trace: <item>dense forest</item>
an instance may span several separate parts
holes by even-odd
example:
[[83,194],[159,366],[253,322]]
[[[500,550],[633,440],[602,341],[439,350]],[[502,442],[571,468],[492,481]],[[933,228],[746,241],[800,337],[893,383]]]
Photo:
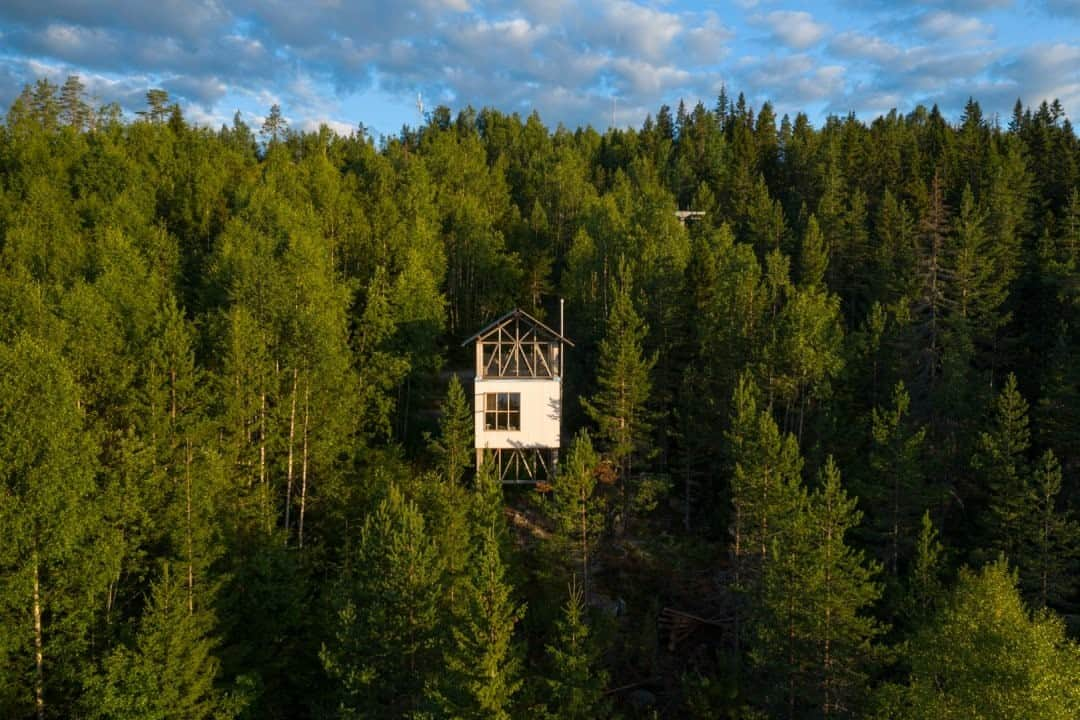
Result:
[[[547,128],[537,115],[439,108],[393,137],[293,131],[275,106],[262,126],[195,127],[160,89],[137,117],[90,106],[76,76],[60,87],[41,79],[11,105],[0,133],[0,716],[11,718],[817,718],[1080,718],[1080,285],[1080,142],[1059,103],[1017,108],[1004,124],[970,101],[957,123],[926,107],[876,118],[830,117],[821,128],[722,93],[713,107],[662,107],[638,129]],[[460,342],[512,307],[556,318],[559,297],[566,301],[565,441],[558,473],[539,485],[504,487],[472,459],[471,354]],[[705,213],[681,223],[677,209]]]

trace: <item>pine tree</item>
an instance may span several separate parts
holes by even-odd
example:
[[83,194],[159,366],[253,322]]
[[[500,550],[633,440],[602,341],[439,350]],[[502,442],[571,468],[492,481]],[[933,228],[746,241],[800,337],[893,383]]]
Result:
[[942,584],[941,575],[944,558],[944,549],[938,538],[939,534],[931,520],[929,511],[925,511],[922,517],[920,532],[916,541],[914,558],[908,576],[908,596],[906,604],[906,613],[916,626],[926,620],[937,606],[942,594]]
[[[596,488],[599,459],[587,431],[582,430],[574,439],[553,482],[552,493],[551,513],[559,531],[560,540],[556,550],[562,559],[571,558],[580,562],[581,591],[586,599],[590,595],[591,560],[596,551],[595,544],[603,528],[603,516],[602,499],[593,495]],[[575,568],[571,574],[576,578],[579,572]]]
[[794,513],[773,540],[772,552],[764,568],[763,596],[755,619],[756,639],[750,654],[765,683],[761,693],[775,716],[782,714],[794,719],[813,707],[815,716],[828,717],[856,713],[874,653],[871,641],[882,630],[867,611],[880,596],[881,588],[873,579],[879,568],[844,542],[848,531],[857,525],[862,515],[840,485],[840,474],[830,456],[821,472],[818,489],[808,499],[802,489]]
[[[972,460],[972,467],[985,478],[985,482],[976,483],[976,487],[985,485],[988,490],[987,507],[989,512],[984,521],[991,547],[1005,552],[1007,557],[1015,558],[1021,546],[1023,521],[1035,500],[1030,484],[1027,455],[1030,445],[1030,436],[1027,403],[1018,391],[1015,375],[1010,374],[996,401],[996,410],[991,429],[980,436],[977,452]],[[977,502],[982,499],[972,490],[972,500]]]
[[910,550],[907,538],[911,537],[915,528],[916,518],[931,503],[923,474],[923,444],[926,432],[924,428],[912,428],[909,416],[910,398],[901,380],[893,391],[893,407],[889,410],[874,408],[872,412],[872,433],[874,442],[870,458],[870,467],[875,472],[863,495],[870,504],[874,527],[884,541],[883,555],[887,569],[894,578],[898,576],[902,555],[905,559]]
[[319,654],[329,676],[336,681],[341,712],[348,717],[363,714],[399,717],[422,709],[426,688],[435,677],[440,600],[443,591],[441,558],[417,506],[391,484],[387,496],[364,522],[359,545],[333,595],[336,608],[331,638]]
[[205,610],[189,611],[184,581],[171,574],[167,563],[161,577],[153,584],[149,602],[144,611],[133,647],[118,646],[105,658],[103,674],[92,681],[87,709],[91,716],[119,720],[170,720],[174,718],[204,719],[230,717],[240,710],[235,701],[229,702],[215,683],[219,674],[219,663],[214,656],[215,644],[212,634],[212,616]]
[[69,75],[60,90],[60,119],[65,125],[81,132],[90,123],[90,109],[84,100],[84,94],[85,88],[78,75]]
[[604,692],[608,677],[601,667],[600,649],[593,638],[586,617],[586,604],[583,590],[573,581],[568,587],[569,596],[563,608],[563,615],[557,623],[557,632],[555,642],[545,645],[550,664],[550,677],[546,681],[550,694],[546,704],[551,719],[584,720],[609,716],[612,708]]
[[451,483],[459,483],[465,470],[472,464],[474,423],[473,413],[458,377],[454,374],[450,380],[439,420],[439,439],[429,441],[429,446],[437,457],[444,475]]
[[597,365],[597,392],[591,397],[581,399],[586,413],[598,426],[598,438],[603,441],[607,456],[619,470],[618,480],[621,510],[620,530],[625,531],[629,518],[630,502],[633,490],[629,487],[634,461],[646,455],[651,425],[647,408],[651,387],[650,374],[656,363],[656,356],[647,359],[641,346],[648,331],[633,307],[631,279],[627,267],[624,263],[620,270],[619,281],[613,289],[613,300],[605,334],[599,345],[599,357]]
[[52,713],[63,714],[72,699],[64,694],[63,685],[79,675],[79,652],[84,649],[92,620],[87,600],[102,591],[103,578],[95,571],[96,556],[104,549],[98,543],[99,510],[95,496],[95,449],[79,405],[80,396],[69,369],[56,352],[41,342],[22,334],[10,344],[0,343],[0,446],[0,538],[0,627],[0,700],[0,711],[11,716],[28,716],[35,712],[39,720]]
[[513,588],[505,579],[506,570],[496,530],[489,528],[472,560],[472,573],[465,591],[465,605],[463,614],[454,619],[453,642],[445,660],[451,684],[443,691],[441,699],[447,711],[455,717],[506,720],[510,719],[513,697],[521,687],[522,658],[520,649],[513,639],[515,626],[525,615],[525,606],[516,604],[513,598]]
[[264,121],[260,132],[267,140],[270,145],[274,145],[278,143],[286,133],[288,124],[282,115],[280,105],[275,103],[270,109]]
[[815,216],[811,214],[808,220],[800,249],[799,264],[800,283],[804,286],[819,286],[823,284],[829,261],[829,251]]
[[821,662],[816,674],[821,691],[821,715],[825,717],[853,714],[871,668],[874,652],[871,642],[883,629],[867,612],[881,596],[881,587],[874,579],[881,567],[866,559],[862,551],[854,549],[846,543],[845,537],[860,521],[863,514],[856,509],[856,498],[850,498],[840,485],[840,474],[830,455],[821,474],[820,486],[810,499],[818,545],[816,563],[821,588],[812,602],[819,624],[817,634]]
[[731,494],[732,509],[730,535],[731,549],[738,585],[751,589],[760,579],[760,574],[776,535],[783,532],[798,503],[802,460],[794,436],[781,434],[769,411],[757,407],[757,389],[747,374],[740,378],[734,394],[731,427],[726,436],[730,463],[732,467]]
[[1035,465],[1032,475],[1032,493],[1034,500],[1024,521],[1024,542],[1020,553],[1015,562],[1019,569],[1021,587],[1033,598],[1035,606],[1060,605],[1071,597],[1076,586],[1075,571],[1080,553],[1080,524],[1067,512],[1059,508],[1062,485],[1061,468],[1053,452],[1047,450]]

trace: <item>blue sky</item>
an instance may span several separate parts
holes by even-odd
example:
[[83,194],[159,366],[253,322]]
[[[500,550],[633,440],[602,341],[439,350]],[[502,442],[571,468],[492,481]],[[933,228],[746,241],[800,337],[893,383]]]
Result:
[[59,83],[69,74],[79,74],[97,102],[118,102],[129,113],[143,107],[146,88],[165,87],[193,121],[218,126],[239,110],[249,123],[260,124],[269,107],[277,102],[293,128],[312,129],[323,123],[347,133],[362,122],[379,135],[418,123],[417,95],[427,107],[491,106],[524,115],[536,108],[546,124],[609,126],[637,125],[662,104],[703,101],[711,107],[721,86],[745,93],[755,106],[769,98],[780,113],[805,110],[817,125],[828,115],[853,111],[867,120],[894,107],[906,112],[919,103],[938,103],[947,116],[956,118],[969,95],[979,100],[987,114],[1007,117],[1017,96],[1030,105],[1058,97],[1072,118],[1080,114],[1080,0],[836,0],[811,5],[767,0],[716,2],[613,0],[522,0],[518,2],[467,0],[1,0],[0,5],[0,108],[7,108],[24,84],[44,75]]

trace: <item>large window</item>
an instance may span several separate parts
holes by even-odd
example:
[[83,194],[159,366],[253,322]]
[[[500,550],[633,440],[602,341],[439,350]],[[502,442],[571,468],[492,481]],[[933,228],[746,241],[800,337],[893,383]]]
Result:
[[485,398],[485,430],[500,430],[519,431],[521,426],[520,421],[520,393],[486,393]]

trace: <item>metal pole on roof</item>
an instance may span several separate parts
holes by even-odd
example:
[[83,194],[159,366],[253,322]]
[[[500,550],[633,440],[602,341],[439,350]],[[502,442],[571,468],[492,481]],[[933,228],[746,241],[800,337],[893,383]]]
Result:
[[560,338],[560,351],[559,355],[560,361],[560,379],[564,373],[564,362],[563,357],[564,345],[561,338],[565,337],[564,322],[564,308],[565,302],[564,298],[560,298],[560,326],[559,330]]

